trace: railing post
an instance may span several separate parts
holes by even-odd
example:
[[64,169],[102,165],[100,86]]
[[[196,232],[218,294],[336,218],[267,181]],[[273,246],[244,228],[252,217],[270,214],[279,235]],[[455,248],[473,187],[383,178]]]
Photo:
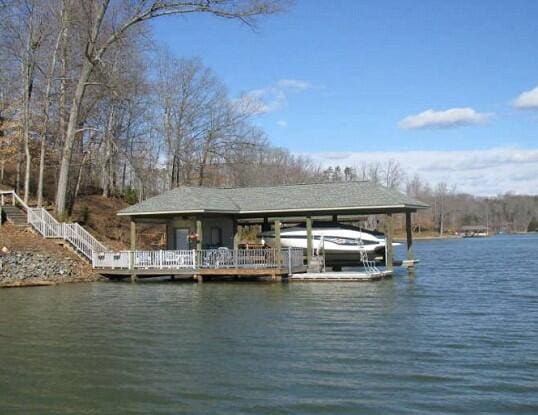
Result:
[[12,206],[16,206],[15,193],[14,191],[11,192],[12,198]]
[[288,247],[288,275],[291,276],[292,274],[292,251],[291,247]]
[[130,250],[132,251],[129,251],[129,269],[134,272],[135,266],[134,251]]
[[234,249],[234,255],[233,253],[234,257],[234,267],[237,268],[238,268],[238,264],[239,260],[238,262],[239,251],[238,249]]
[[159,251],[160,255],[160,269],[164,268],[163,267],[163,251],[161,250]]
[[191,253],[192,253],[192,268],[195,269],[196,269],[196,250],[193,249]]

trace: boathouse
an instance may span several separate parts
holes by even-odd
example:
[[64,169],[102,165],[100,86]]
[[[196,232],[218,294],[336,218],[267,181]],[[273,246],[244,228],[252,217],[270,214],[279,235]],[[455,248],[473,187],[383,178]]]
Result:
[[[136,256],[128,258],[128,253],[95,253],[93,261],[95,268],[107,268],[109,273],[123,274],[127,268],[139,275],[164,275],[186,273],[201,275],[283,275],[306,270],[313,258],[312,226],[314,221],[327,220],[335,222],[342,218],[362,217],[373,214],[385,216],[386,256],[387,270],[391,271],[393,264],[392,244],[393,228],[393,214],[405,214],[407,237],[407,259],[413,261],[412,213],[428,206],[397,191],[366,181],[231,188],[179,187],[121,210],[118,215],[130,218],[130,253]],[[239,249],[239,237],[241,226],[259,224],[265,229],[272,228],[276,234],[273,249],[255,250]],[[137,251],[136,240],[137,226],[141,223],[166,225],[166,251]],[[307,237],[306,255],[303,259],[303,249],[288,250],[280,248],[280,230],[283,222],[306,223]],[[228,248],[228,255],[224,258],[217,252],[223,252],[221,248]]]

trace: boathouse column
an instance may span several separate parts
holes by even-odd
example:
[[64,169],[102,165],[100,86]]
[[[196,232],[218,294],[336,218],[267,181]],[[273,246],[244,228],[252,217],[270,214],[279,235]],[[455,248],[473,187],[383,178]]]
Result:
[[202,221],[201,219],[197,219],[196,222],[196,233],[198,237],[197,239],[196,248],[197,250],[201,250],[203,245],[202,246],[203,236],[203,232]]
[[281,223],[279,220],[275,220],[274,225],[274,230],[275,236],[274,247],[276,250],[280,250],[281,248]]
[[234,250],[238,250],[239,249],[241,230],[242,232],[242,226],[237,224],[238,223],[234,221],[233,234],[233,248]]
[[136,223],[133,217],[131,215],[130,220],[130,248],[131,252],[129,252],[129,266],[131,273],[131,282],[136,282],[137,278],[135,267],[135,255],[134,251],[136,250]]
[[386,271],[393,271],[393,248],[392,244],[393,234],[393,217],[390,213],[386,214],[385,231],[385,237],[386,245],[385,249],[386,251],[385,255]]
[[[413,243],[412,228],[412,213],[408,210],[405,215],[406,223],[406,228],[407,250],[407,259],[410,261],[414,261]],[[412,262],[407,266],[414,266],[413,262]]]
[[275,262],[279,263],[281,256],[280,257],[281,251],[281,221],[277,220],[275,220],[274,225],[274,229],[275,237],[274,241],[275,257]]
[[307,217],[306,219],[307,247],[307,266],[310,266],[312,260],[313,250],[313,244],[312,225],[312,221],[311,217]]
[[131,217],[130,222],[130,248],[132,251],[136,250],[136,222],[135,222],[133,217]]

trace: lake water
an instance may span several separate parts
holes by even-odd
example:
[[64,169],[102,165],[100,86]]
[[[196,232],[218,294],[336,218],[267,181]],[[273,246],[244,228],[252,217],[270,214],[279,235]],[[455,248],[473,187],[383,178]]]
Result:
[[101,283],[0,290],[0,414],[444,414],[538,414],[538,235],[442,241],[416,242],[416,256],[422,261],[413,279],[400,269],[393,279],[369,283],[156,283]]

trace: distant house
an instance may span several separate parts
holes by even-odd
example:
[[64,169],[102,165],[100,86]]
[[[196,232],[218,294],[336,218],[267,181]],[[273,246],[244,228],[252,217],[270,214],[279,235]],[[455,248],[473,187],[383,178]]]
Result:
[[489,231],[487,226],[479,225],[465,225],[460,228],[460,233],[465,237],[480,237],[487,236],[489,235]]

